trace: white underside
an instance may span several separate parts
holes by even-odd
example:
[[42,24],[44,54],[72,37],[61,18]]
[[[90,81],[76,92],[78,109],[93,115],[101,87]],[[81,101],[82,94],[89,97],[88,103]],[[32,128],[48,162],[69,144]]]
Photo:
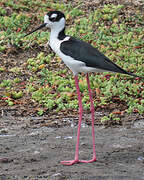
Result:
[[74,59],[71,57],[64,54],[60,51],[60,44],[64,41],[70,40],[68,39],[71,37],[66,37],[65,39],[61,40],[57,39],[53,34],[54,33],[51,33],[50,38],[49,44],[53,50],[63,61],[69,68],[73,73],[75,75],[79,73],[80,72],[85,72],[83,73],[92,72],[104,72],[105,70],[89,67],[87,67],[85,63]]

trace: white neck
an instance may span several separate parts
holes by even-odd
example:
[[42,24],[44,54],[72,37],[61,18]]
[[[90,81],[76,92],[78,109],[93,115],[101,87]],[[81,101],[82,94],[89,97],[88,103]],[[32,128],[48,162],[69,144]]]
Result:
[[63,18],[58,22],[60,23],[56,23],[52,25],[54,26],[51,26],[51,30],[49,44],[55,53],[59,54],[60,57],[60,45],[62,42],[63,41],[67,40],[67,37],[69,40],[69,37],[66,36],[64,31],[65,29],[65,19]]
[[62,18],[60,22],[55,24],[51,27],[50,40],[53,39],[57,39],[60,32],[64,29],[65,25],[65,20],[63,17],[63,20]]
[[57,39],[58,37],[58,35],[62,29],[51,29],[50,37],[50,41],[52,39]]

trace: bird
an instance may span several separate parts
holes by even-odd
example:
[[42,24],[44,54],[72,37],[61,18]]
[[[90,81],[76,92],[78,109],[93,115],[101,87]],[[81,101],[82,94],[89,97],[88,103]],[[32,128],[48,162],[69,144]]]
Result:
[[[129,72],[128,72],[117,65],[108,58],[97,49],[90,44],[71,36],[65,34],[66,24],[66,19],[64,13],[60,11],[54,10],[52,10],[47,13],[44,17],[44,23],[24,36],[25,37],[35,32],[36,31],[46,27],[50,29],[50,34],[49,41],[48,43],[52,50],[59,56],[69,69],[73,72],[78,99],[79,111],[79,116],[77,134],[77,140],[75,150],[75,156],[73,160],[71,160],[61,161],[61,164],[66,165],[72,165],[78,163],[89,163],[97,161],[96,154],[95,145],[95,141],[94,118],[94,110],[95,110],[93,101],[92,96],[92,91],[90,87],[89,74],[91,72],[104,72],[106,71],[115,73],[119,73],[132,76],[135,77],[141,77]],[[80,160],[79,157],[79,150],[80,132],[82,120],[83,111],[81,95],[79,85],[78,73],[82,73],[86,74],[86,80],[87,82],[90,101],[91,116],[92,122],[92,137],[93,151],[93,155],[92,159],[88,160]]]

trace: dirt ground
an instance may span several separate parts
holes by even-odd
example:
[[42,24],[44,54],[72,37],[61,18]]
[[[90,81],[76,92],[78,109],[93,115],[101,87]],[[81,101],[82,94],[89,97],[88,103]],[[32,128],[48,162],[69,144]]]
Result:
[[[0,180],[20,180],[24,179],[29,180],[98,180],[140,180],[144,179],[144,120],[141,116],[134,119],[135,114],[127,117],[130,119],[134,118],[133,123],[129,124],[122,125],[124,126],[104,128],[106,126],[95,126],[96,144],[97,162],[86,164],[76,164],[72,166],[65,166],[60,164],[60,161],[65,160],[69,160],[74,158],[74,154],[76,139],[76,135],[77,127],[74,118],[67,119],[63,119],[63,121],[69,121],[71,125],[64,127],[52,127],[46,126],[46,122],[48,122],[48,117],[43,121],[44,118],[36,117],[16,117],[8,115],[4,115],[0,120],[1,124],[0,137]],[[92,155],[91,130],[91,127],[84,123],[81,130],[80,149],[80,159],[90,159]],[[88,114],[83,119],[89,119]],[[99,116],[97,112],[95,116]]]

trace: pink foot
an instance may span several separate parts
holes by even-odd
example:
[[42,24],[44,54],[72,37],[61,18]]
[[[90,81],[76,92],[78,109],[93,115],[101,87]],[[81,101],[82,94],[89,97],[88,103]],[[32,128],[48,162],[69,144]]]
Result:
[[61,164],[66,165],[72,165],[80,162],[78,161],[80,160],[71,160],[67,161],[61,161]]
[[86,161],[88,160],[79,160],[79,162],[84,163],[89,163],[97,161],[96,160],[96,158],[93,158],[93,159]]
[[86,161],[88,160],[73,160],[65,161],[61,161],[61,164],[66,165],[72,165],[78,163],[91,163],[96,161],[96,158],[93,158],[93,159]]

